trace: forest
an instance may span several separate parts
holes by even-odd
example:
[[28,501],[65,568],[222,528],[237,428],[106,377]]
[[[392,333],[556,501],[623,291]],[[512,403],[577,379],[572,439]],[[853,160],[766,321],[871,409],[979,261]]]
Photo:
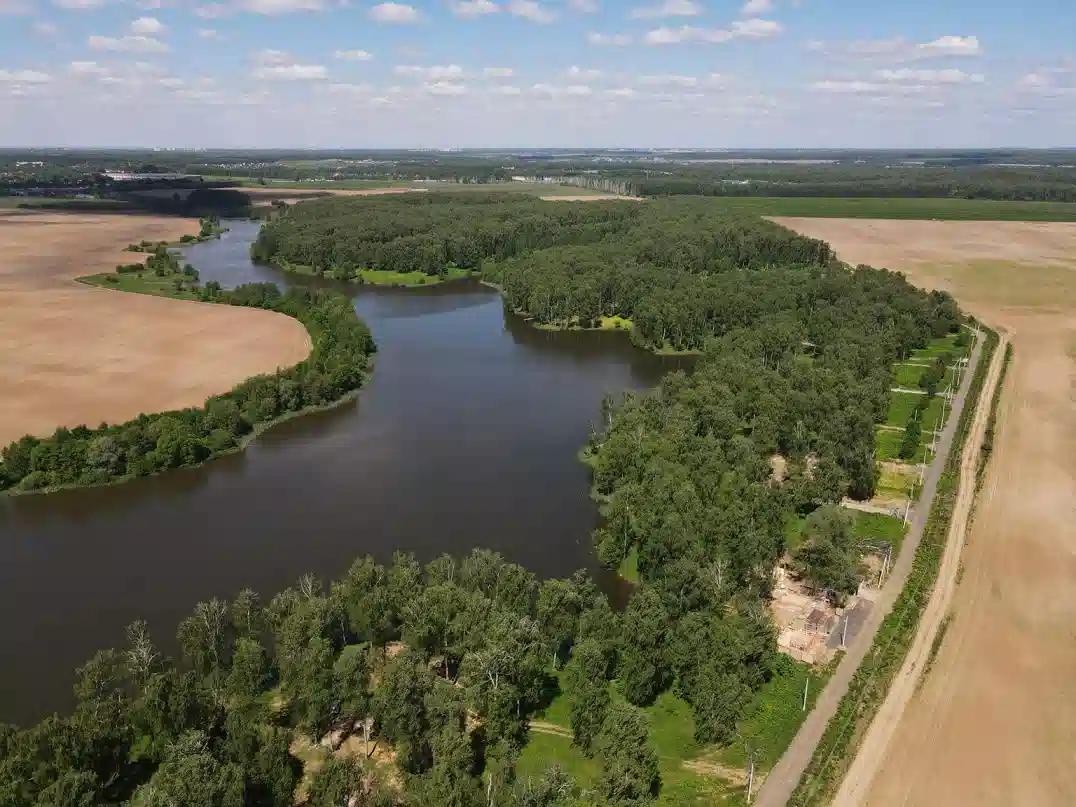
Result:
[[[128,648],[100,653],[79,671],[74,714],[0,736],[0,805],[286,805],[300,796],[315,807],[344,804],[475,805],[642,805],[663,787],[642,708],[670,690],[691,706],[697,743],[733,743],[738,721],[780,663],[767,600],[789,520],[807,517],[807,545],[796,557],[805,576],[841,591],[852,585],[858,557],[847,547],[848,526],[833,505],[843,497],[870,498],[877,480],[874,424],[888,412],[893,363],[961,324],[961,314],[949,294],[918,291],[896,273],[838,263],[829,246],[757,218],[724,215],[707,199],[569,204],[497,197],[416,194],[380,199],[334,199],[297,205],[265,225],[252,253],[261,261],[310,267],[339,278],[365,268],[440,274],[454,268],[476,269],[501,289],[507,310],[548,326],[588,326],[601,317],[620,317],[642,348],[698,352],[694,372],[668,374],[656,390],[607,400],[584,451],[603,518],[593,537],[598,556],[611,568],[635,556],[641,583],[618,613],[585,575],[541,582],[490,552],[477,551],[460,563],[443,557],[423,567],[404,555],[385,568],[365,558],[326,590],[310,577],[262,606],[246,591],[234,603],[204,602],[178,627],[179,658],[167,662],[140,622],[130,627]],[[603,770],[597,791],[583,791],[555,769],[539,782],[517,780],[514,767],[534,716],[562,686],[569,702],[573,744]],[[2,455],[9,485],[32,486],[86,473],[112,433],[61,432],[56,439],[15,443]],[[171,419],[209,436],[220,422],[252,424],[287,405],[284,379],[255,379],[247,393]],[[176,456],[169,431],[151,429],[148,421],[130,429],[151,467]],[[300,781],[300,746],[322,740],[352,750]],[[238,304],[304,305],[263,286],[237,290]],[[371,348],[364,328],[331,366],[317,366],[329,377]]]
[[[155,644],[144,621],[128,626],[124,646],[96,653],[76,674],[74,710],[25,729],[0,725],[0,804],[4,807],[81,807],[107,804],[146,807],[290,807],[298,799],[312,807],[412,804],[418,805],[536,807],[601,804],[628,807],[648,802],[662,787],[643,712],[615,693],[609,679],[619,676],[629,701],[641,698],[629,687],[647,685],[656,662],[646,641],[667,640],[677,674],[701,688],[717,666],[747,687],[776,663],[769,627],[734,615],[714,615],[702,626],[725,653],[698,668],[698,619],[680,629],[671,624],[649,592],[640,594],[618,615],[585,574],[543,581],[486,550],[476,550],[460,562],[444,555],[421,568],[412,556],[398,553],[386,567],[365,556],[327,588],[310,575],[264,603],[249,589],[229,601],[200,602],[175,631],[175,659]],[[515,777],[515,763],[527,739],[530,717],[561,689],[570,701],[573,738],[580,751],[599,760],[604,774],[593,791],[582,791],[555,767],[538,779]],[[334,755],[304,777],[302,751],[318,744]],[[718,702],[711,723],[718,734],[732,713]]]
[[[201,297],[212,302],[263,308],[295,317],[307,327],[314,347],[309,357],[295,366],[267,376],[258,376],[244,381],[228,393],[208,399],[204,407],[144,415],[123,424],[58,429],[50,438],[24,437],[0,451],[0,490],[31,491],[61,487],[103,484],[198,464],[214,455],[234,449],[251,431],[284,415],[312,407],[327,405],[358,389],[363,382],[374,343],[367,327],[358,319],[348,299],[334,292],[293,290],[283,295],[274,284],[247,284],[225,292],[216,284],[206,284]],[[160,248],[147,265],[133,264],[135,270],[166,272],[176,258]]]

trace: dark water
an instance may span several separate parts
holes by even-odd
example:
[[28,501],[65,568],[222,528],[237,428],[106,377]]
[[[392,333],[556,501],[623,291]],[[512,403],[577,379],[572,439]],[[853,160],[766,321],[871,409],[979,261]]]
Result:
[[[358,401],[331,412],[289,421],[260,438],[246,452],[191,469],[115,487],[0,500],[0,721],[27,722],[70,704],[74,668],[97,649],[123,644],[123,626],[138,618],[147,619],[163,643],[199,599],[231,596],[248,585],[267,597],[309,571],[327,578],[341,575],[356,556],[368,553],[387,560],[395,549],[414,551],[421,559],[488,546],[543,576],[562,576],[582,567],[596,569],[588,537],[598,515],[587,495],[588,475],[576,456],[598,416],[602,395],[651,386],[674,364],[633,348],[623,333],[545,333],[504,312],[497,292],[471,282],[414,290],[347,288],[379,344],[375,370]],[[220,240],[188,248],[187,257],[206,279],[228,286],[253,280],[284,281],[277,271],[251,265],[246,253],[257,226],[240,221]]]

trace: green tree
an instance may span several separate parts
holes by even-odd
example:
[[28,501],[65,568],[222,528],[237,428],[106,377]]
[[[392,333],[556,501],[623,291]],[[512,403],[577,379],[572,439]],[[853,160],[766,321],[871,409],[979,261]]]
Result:
[[653,588],[645,587],[640,589],[633,595],[623,616],[622,632],[624,639],[621,647],[618,676],[625,696],[632,704],[646,705],[652,702],[670,683],[666,657],[666,648],[669,629],[666,613],[658,593]]
[[610,701],[609,685],[606,675],[608,664],[603,648],[594,640],[587,640],[576,646],[564,674],[565,691],[569,702],[569,714],[573,735],[573,742],[589,756],[592,752],[594,743],[601,730],[608,712]]
[[603,766],[601,790],[607,804],[613,807],[633,807],[649,802],[657,796],[660,786],[660,778],[657,759],[649,743],[649,722],[641,710],[628,704],[614,703],[609,710],[598,742]]
[[860,580],[861,555],[855,540],[853,515],[838,505],[827,505],[817,510],[808,517],[804,530],[804,541],[794,558],[800,572],[809,583],[818,589],[827,591],[840,601],[857,590]]

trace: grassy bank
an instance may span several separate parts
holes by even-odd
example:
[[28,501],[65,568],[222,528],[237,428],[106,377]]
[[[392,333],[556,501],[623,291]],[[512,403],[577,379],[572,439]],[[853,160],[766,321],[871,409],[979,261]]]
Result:
[[714,197],[715,209],[732,213],[771,216],[924,220],[1044,221],[1076,221],[1076,203],[1019,201],[973,200],[949,198],[831,198],[809,197]]
[[969,388],[968,394],[922,538],[917,550],[910,575],[892,610],[885,618],[875,638],[874,646],[857,671],[826,730],[789,804],[795,807],[820,807],[831,800],[903,661],[915,635],[919,620],[932,591],[938,572],[959,486],[961,455],[998,338],[995,332],[985,331],[985,344]]
[[77,282],[99,287],[140,294],[186,300],[202,300],[201,292],[193,282],[182,280],[182,275],[173,275],[157,276],[150,271],[135,273],[121,273],[110,272],[77,278]]
[[368,269],[335,269],[327,271],[319,271],[309,266],[280,261],[269,264],[281,271],[311,277],[322,277],[362,285],[371,285],[387,287],[408,288],[437,285],[442,283],[469,278],[477,274],[467,270],[455,268],[448,268],[444,274],[428,275],[422,272],[402,272]]

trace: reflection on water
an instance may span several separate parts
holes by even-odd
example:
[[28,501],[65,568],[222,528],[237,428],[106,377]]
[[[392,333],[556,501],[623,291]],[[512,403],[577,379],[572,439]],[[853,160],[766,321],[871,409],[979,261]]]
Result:
[[[587,495],[588,473],[575,457],[597,419],[602,395],[651,386],[676,362],[635,350],[624,333],[541,332],[505,312],[497,292],[476,282],[403,290],[348,286],[310,278],[289,281],[346,289],[377,339],[376,369],[356,403],[282,424],[255,441],[248,451],[190,469],[114,487],[0,501],[0,645],[9,649],[0,668],[0,720],[25,722],[68,705],[73,669],[97,649],[121,644],[125,624],[147,618],[163,643],[198,599],[229,597],[248,585],[268,596],[308,571],[327,577],[342,575],[354,557],[368,552],[385,561],[395,549],[413,551],[424,561],[444,552],[459,554],[479,546],[494,548],[542,576],[565,575],[582,566],[596,571],[588,537],[598,515]],[[253,281],[290,282],[276,270],[251,265],[247,253],[257,225],[237,221],[223,238],[188,248],[187,259],[208,279],[230,286]]]

